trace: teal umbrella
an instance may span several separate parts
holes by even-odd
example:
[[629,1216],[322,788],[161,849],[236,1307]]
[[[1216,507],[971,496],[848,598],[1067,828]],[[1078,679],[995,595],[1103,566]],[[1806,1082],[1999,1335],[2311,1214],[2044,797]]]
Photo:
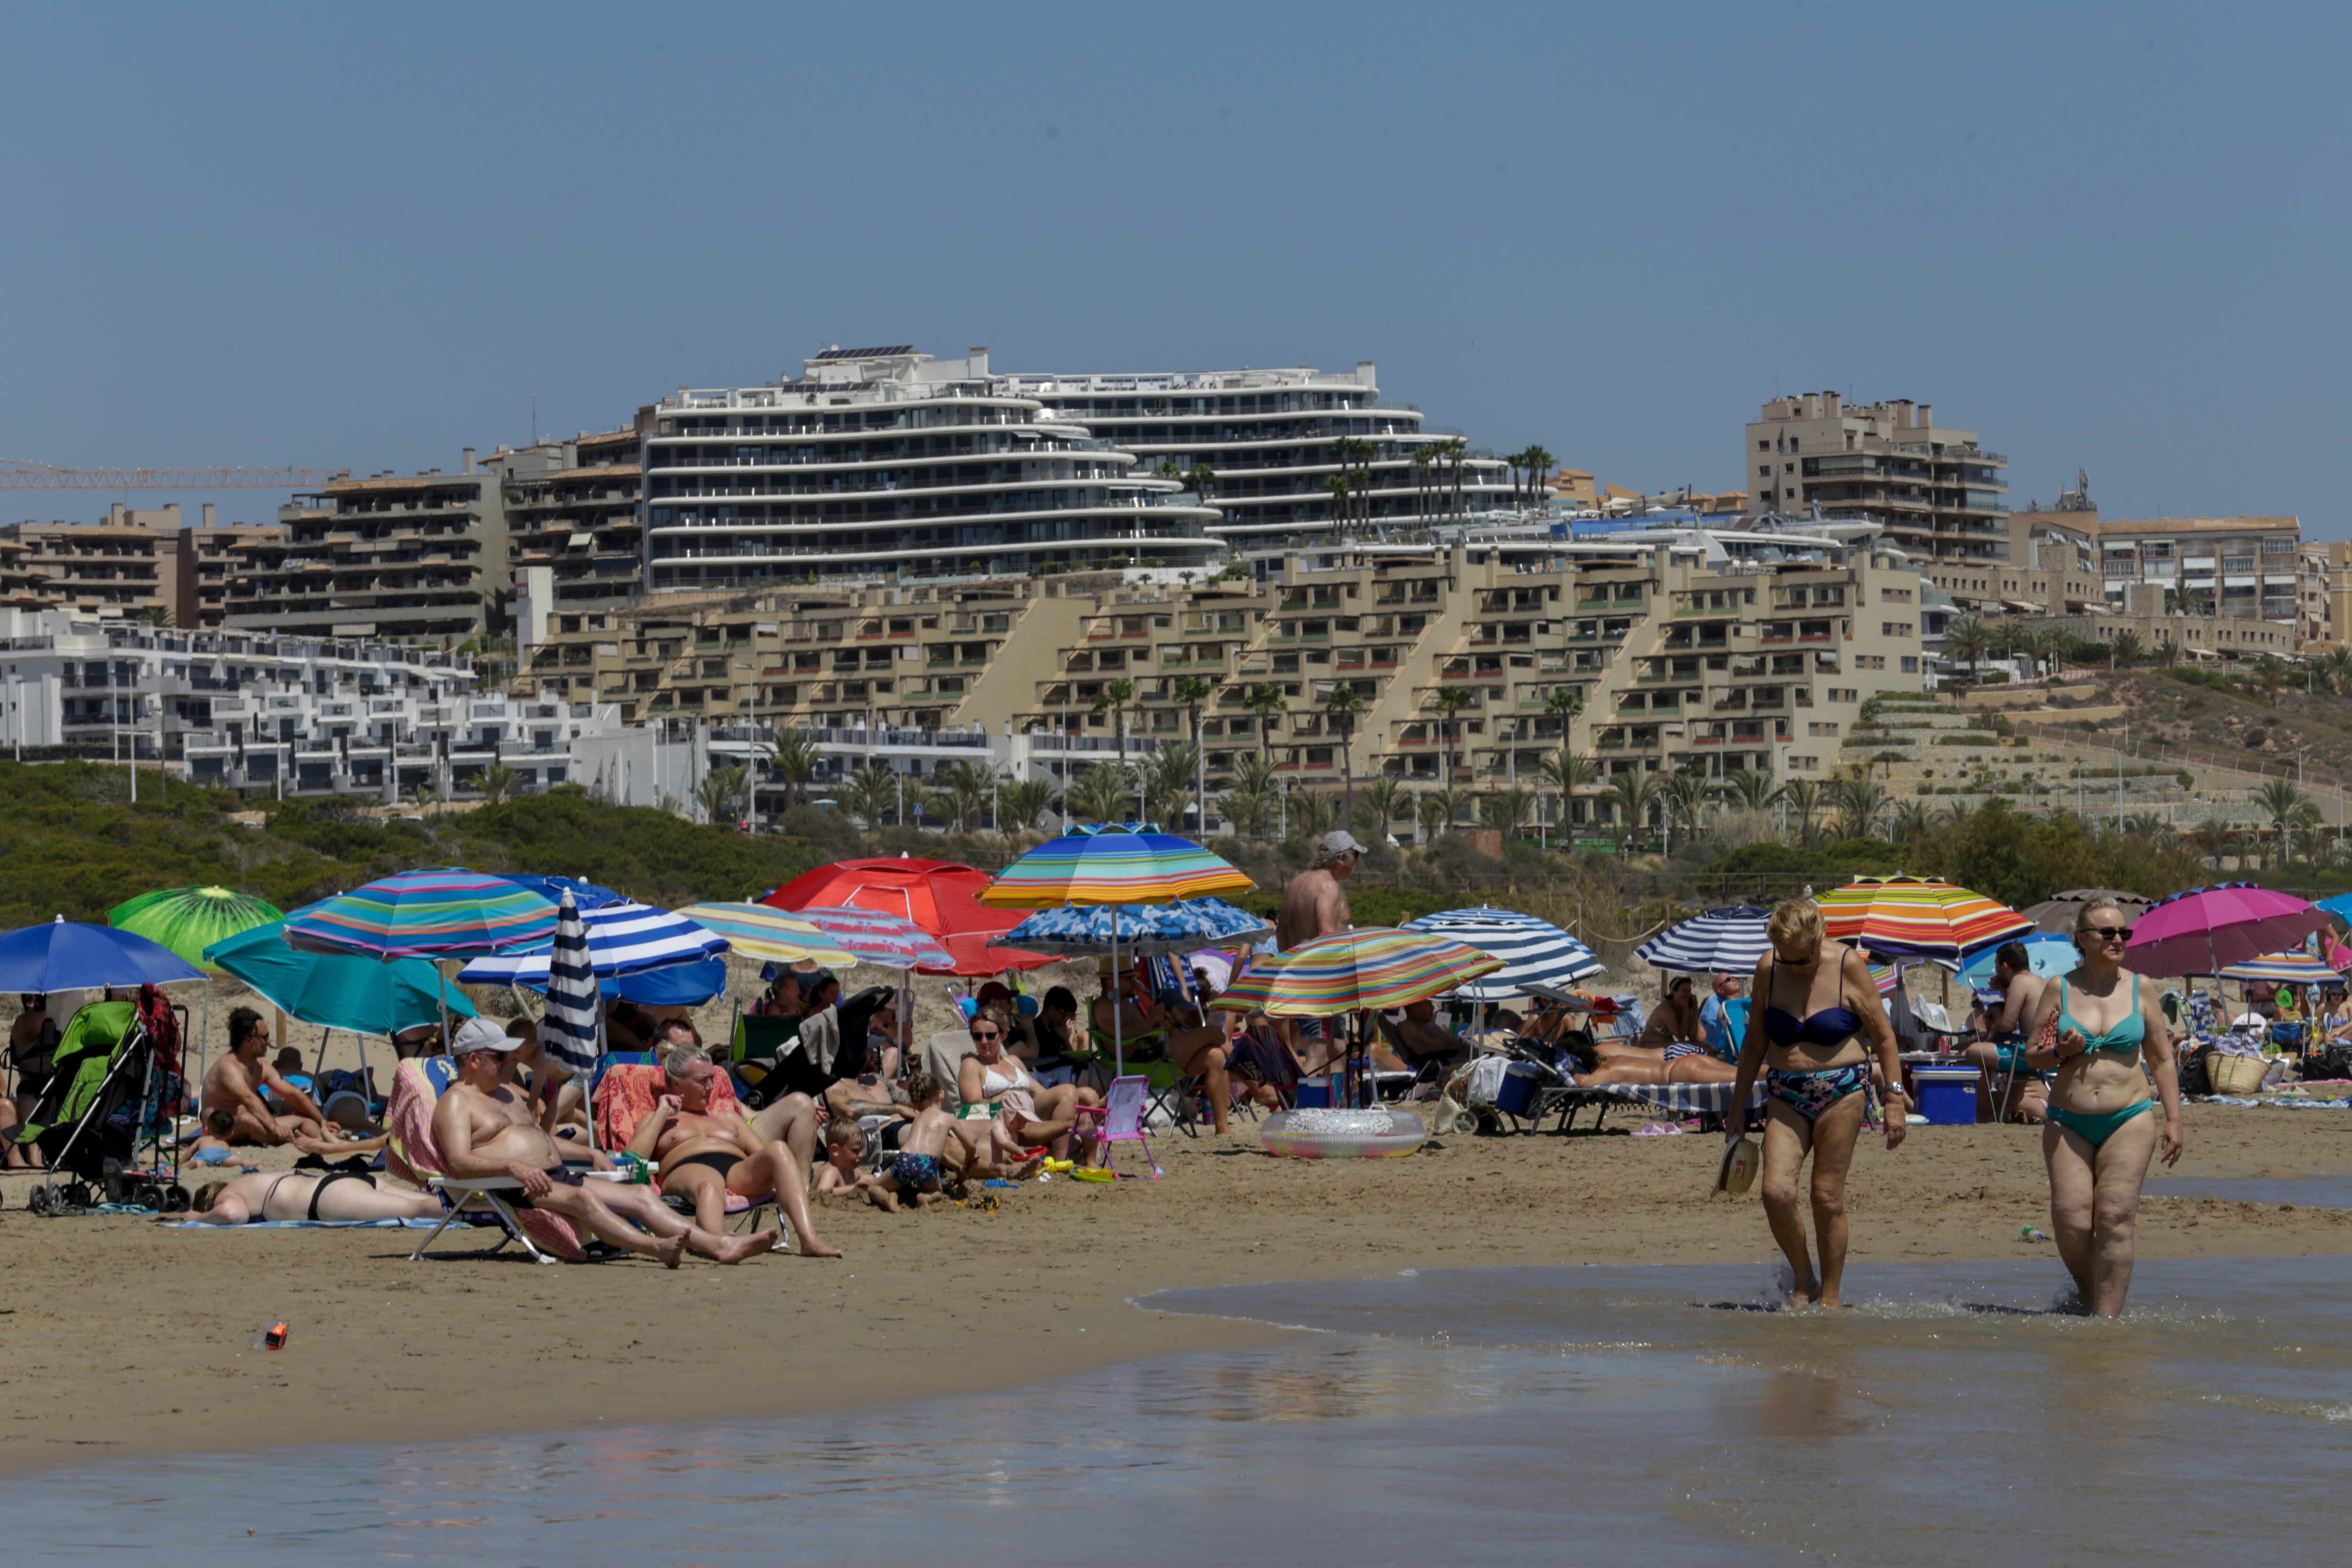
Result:
[[[287,946],[283,921],[259,926],[205,949],[203,959],[241,980],[289,1017],[323,1028],[388,1037],[415,1027],[439,1023],[444,1005],[440,977],[433,963],[421,957],[386,960],[358,955],[304,952]],[[460,1017],[474,1017],[476,1010],[460,992],[446,997],[447,1010]]]

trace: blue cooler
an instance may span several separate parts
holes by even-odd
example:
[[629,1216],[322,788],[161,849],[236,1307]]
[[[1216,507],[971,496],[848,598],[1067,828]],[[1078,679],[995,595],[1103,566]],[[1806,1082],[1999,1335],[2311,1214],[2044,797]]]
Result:
[[1980,1073],[1976,1065],[1957,1066],[1922,1066],[1913,1069],[1911,1076],[1918,1095],[1920,1113],[1930,1125],[1974,1125],[1978,1119],[1978,1088]]
[[1541,1072],[1533,1064],[1514,1061],[1507,1069],[1496,1097],[1496,1109],[1515,1117],[1524,1118],[1530,1115],[1541,1081]]
[[1294,1103],[1297,1108],[1329,1108],[1332,1103],[1332,1092],[1330,1078],[1327,1075],[1299,1079],[1295,1086]]

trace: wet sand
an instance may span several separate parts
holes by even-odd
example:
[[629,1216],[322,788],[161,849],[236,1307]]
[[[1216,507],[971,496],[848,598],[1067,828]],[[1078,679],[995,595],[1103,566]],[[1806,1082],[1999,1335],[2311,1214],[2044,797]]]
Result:
[[[364,1440],[396,1441],[631,1422],[782,1416],[1004,1387],[1135,1358],[1278,1340],[1281,1330],[1133,1309],[1129,1300],[1168,1287],[1373,1276],[1405,1269],[1519,1264],[1749,1263],[1773,1255],[1756,1201],[1710,1196],[1717,1142],[1703,1135],[1455,1138],[1406,1160],[1308,1164],[1263,1156],[1245,1121],[1232,1139],[1156,1138],[1167,1177],[1106,1186],[1061,1180],[1005,1194],[998,1213],[950,1208],[892,1218],[865,1207],[826,1207],[819,1222],[845,1261],[777,1256],[731,1270],[693,1260],[676,1274],[637,1260],[565,1269],[521,1260],[408,1263],[415,1234],[392,1231],[178,1231],[136,1218],[34,1218],[23,1210],[28,1177],[0,1176],[0,1469],[25,1469],[131,1453]],[[2054,1287],[2060,1271],[2049,1247],[2019,1240],[2021,1223],[2047,1224],[2036,1128],[1916,1128],[1899,1154],[1869,1141],[1857,1159],[1852,1198],[1855,1258],[1878,1261],[2044,1259]],[[2140,1250],[2150,1259],[2352,1251],[2352,1211],[2204,1199],[2150,1200],[2142,1213]],[[2184,1176],[2329,1176],[2352,1172],[2352,1115],[2191,1105]],[[250,1333],[277,1318],[292,1327],[286,1352],[249,1352]]]

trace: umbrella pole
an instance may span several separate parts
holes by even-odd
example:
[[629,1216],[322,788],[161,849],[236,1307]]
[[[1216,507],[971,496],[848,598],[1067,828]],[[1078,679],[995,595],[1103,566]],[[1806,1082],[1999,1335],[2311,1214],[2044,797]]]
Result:
[[1115,1077],[1124,1076],[1123,1064],[1123,1028],[1124,977],[1118,963],[1118,905],[1113,904],[1110,911],[1111,968],[1115,1058]]

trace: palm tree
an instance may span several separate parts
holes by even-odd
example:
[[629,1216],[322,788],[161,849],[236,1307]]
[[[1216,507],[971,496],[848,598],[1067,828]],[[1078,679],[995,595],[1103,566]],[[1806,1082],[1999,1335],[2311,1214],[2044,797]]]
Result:
[[1352,519],[1349,500],[1353,487],[1349,477],[1336,474],[1325,476],[1323,486],[1332,497],[1330,517],[1342,532]]
[[1712,782],[1704,772],[1691,768],[1677,771],[1663,779],[1660,789],[1670,821],[1680,822],[1687,840],[1697,839],[1705,806],[1715,789]]
[[1467,440],[1461,437],[1450,437],[1437,444],[1439,455],[1450,467],[1451,495],[1448,513],[1457,515],[1462,511],[1464,471],[1468,453]]
[[896,817],[900,826],[919,826],[926,813],[944,821],[948,807],[940,792],[925,780],[912,776],[902,776]]
[[1369,780],[1361,801],[1355,810],[1350,825],[1362,833],[1377,847],[1389,837],[1391,827],[1405,797],[1404,789],[1401,779],[1383,773]]
[[1167,745],[1144,763],[1147,819],[1159,823],[1181,825],[1184,812],[1190,809],[1199,747],[1191,742]]
[[1899,802],[1894,809],[1889,824],[1891,839],[1904,842],[1924,836],[1933,830],[1934,810],[1920,800]]
[[1223,800],[1224,813],[1243,833],[1257,833],[1272,810],[1279,784],[1276,770],[1261,757],[1244,754],[1237,758]]
[[1614,776],[1602,793],[1602,798],[1611,802],[1629,835],[1646,829],[1662,800],[1661,788],[1654,776],[1636,767]]
[[750,775],[748,767],[738,764],[711,769],[698,782],[694,797],[705,814],[706,821],[714,825],[737,821],[740,816],[740,803],[747,793]]
[[1210,486],[1216,477],[1210,466],[1204,462],[1196,464],[1183,476],[1195,493],[1205,501],[1208,497]]
[[936,769],[931,781],[936,792],[939,813],[953,832],[970,830],[998,786],[991,769],[968,761],[951,761]]
[[1123,719],[1125,706],[1134,699],[1135,688],[1131,681],[1120,679],[1104,683],[1095,699],[1094,707],[1099,713],[1108,707],[1111,712],[1118,760],[1123,768],[1125,763],[1125,728]]
[[996,797],[997,815],[999,830],[1007,833],[1024,831],[1034,827],[1037,819],[1053,802],[1052,786],[1047,780],[1032,779],[1000,785]]
[[1342,682],[1335,685],[1326,697],[1325,711],[1340,730],[1339,749],[1342,766],[1345,790],[1343,818],[1351,821],[1354,815],[1354,792],[1352,779],[1352,741],[1357,716],[1367,705],[1363,696],[1350,683]]
[[1202,708],[1213,691],[1213,684],[1202,676],[1187,676],[1175,683],[1171,695],[1174,700],[1185,708],[1192,740],[1197,745],[1202,739]]
[[1562,743],[1567,744],[1572,731],[1573,721],[1584,710],[1584,700],[1578,688],[1563,686],[1551,691],[1545,703],[1545,713],[1560,720]]
[[1125,821],[1134,808],[1135,782],[1124,762],[1095,764],[1065,789],[1065,810],[1077,821],[1102,823]]
[[1282,685],[1271,682],[1261,682],[1250,687],[1245,706],[1257,716],[1262,757],[1270,771],[1274,717],[1285,710],[1286,699]]
[[1447,738],[1447,725],[1462,708],[1474,701],[1473,695],[1466,687],[1450,686],[1440,689],[1433,702],[1440,716],[1441,764],[1446,784],[1452,784],[1454,764],[1452,747]]
[[1287,800],[1286,831],[1293,841],[1311,841],[1329,830],[1337,815],[1331,797],[1322,792],[1301,789],[1290,794]]
[[1948,623],[1944,641],[1946,656],[1968,660],[1971,667],[1971,681],[1980,684],[1980,662],[1991,644],[1990,632],[1979,618],[1972,614],[1958,617]]
[[409,800],[422,810],[427,811],[439,801],[440,797],[430,781],[420,781],[410,793]]
[[2254,673],[2256,682],[2266,695],[2273,699],[2285,684],[2288,673],[2286,664],[2275,654],[2265,653],[2256,662]]
[[2182,836],[2210,861],[2211,870],[2217,874],[2221,872],[2222,860],[2237,844],[2241,834],[2234,826],[2217,817],[2209,817]]
[[1435,445],[1424,444],[1414,448],[1410,458],[1414,472],[1418,519],[1425,525],[1429,518],[1435,481],[1432,470],[1440,456]]
[[1528,489],[1529,505],[1541,505],[1547,497],[1545,493],[1553,466],[1557,461],[1556,455],[1538,443],[1526,447],[1521,455],[1528,469]]
[[1564,826],[1570,814],[1570,802],[1580,789],[1591,782],[1597,775],[1597,767],[1591,758],[1579,755],[1564,743],[1553,755],[1538,759],[1535,769],[1539,779],[1551,785],[1560,798],[1560,820]]
[[2154,662],[2159,669],[2171,669],[2180,662],[2181,650],[2178,642],[2168,636],[2158,643],[2153,657]]
[[1740,768],[1725,775],[1730,795],[1746,810],[1759,811],[1769,810],[1780,792],[1767,771],[1754,768]]
[[772,738],[765,758],[769,768],[786,787],[788,806],[806,804],[809,786],[818,769],[821,753],[806,729],[778,730]]
[[1484,825],[1499,832],[1507,839],[1513,838],[1524,822],[1532,801],[1532,792],[1521,787],[1511,787],[1486,796],[1480,803],[1480,817]]
[[896,810],[898,798],[898,776],[886,765],[869,762],[850,773],[836,794],[842,805],[852,812],[869,831],[879,827],[885,817]]
[[1827,791],[1838,811],[1838,833],[1841,838],[1854,839],[1873,836],[1878,818],[1886,807],[1888,798],[1883,787],[1867,779],[1849,779],[1832,782]]
[[2298,809],[2308,804],[2306,798],[2291,779],[2278,779],[2270,780],[2252,792],[2252,800],[2272,826],[2281,854],[2280,863],[2284,865],[2291,855],[2291,827]]
[[474,777],[473,784],[485,804],[494,805],[503,802],[516,788],[519,778],[514,769],[498,761],[479,769]]
[[2328,649],[2320,658],[2320,668],[2331,689],[2339,694],[2352,695],[2352,648],[2340,644]]
[[1797,818],[1801,844],[1810,848],[1814,841],[1814,821],[1822,807],[1821,786],[1811,780],[1792,780],[1782,786],[1778,793]]
[[1419,809],[1419,822],[1424,842],[1434,838],[1450,828],[1459,817],[1463,796],[1452,788],[1441,788],[1425,793],[1422,798]]
[[2118,632],[2109,644],[2111,663],[2116,667],[2129,667],[2146,656],[2146,646],[2137,632],[2127,627]]

